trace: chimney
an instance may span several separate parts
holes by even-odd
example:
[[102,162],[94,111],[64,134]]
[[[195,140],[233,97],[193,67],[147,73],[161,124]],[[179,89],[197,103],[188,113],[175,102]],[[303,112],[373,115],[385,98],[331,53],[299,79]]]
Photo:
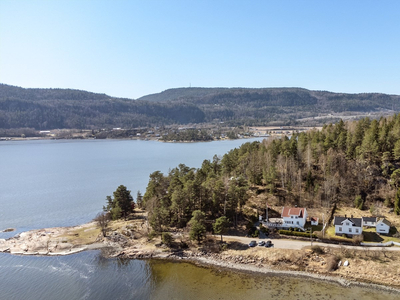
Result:
[[351,218],[353,218],[353,215],[351,215]]
[[347,215],[345,213],[345,218],[347,218]]

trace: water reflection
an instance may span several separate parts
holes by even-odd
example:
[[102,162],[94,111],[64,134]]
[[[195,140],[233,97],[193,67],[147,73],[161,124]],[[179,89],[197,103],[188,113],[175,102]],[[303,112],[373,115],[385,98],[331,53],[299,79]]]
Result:
[[261,274],[253,274],[234,272],[224,270],[216,268],[210,268],[198,267],[188,263],[158,261],[156,260],[151,260],[147,262],[151,269],[152,290],[150,295],[150,299],[266,299],[372,299],[399,299],[399,294],[393,294],[385,292],[356,287],[347,288],[334,283],[306,279],[302,278],[279,276],[268,276]]
[[48,257],[16,256],[0,253],[0,299],[56,299],[60,300],[79,299],[218,299],[318,299],[361,299],[365,300],[374,299],[399,299],[399,294],[396,294],[357,287],[346,288],[338,285],[320,281],[314,281],[302,278],[279,276],[271,276],[232,272],[224,269],[199,267],[189,263],[159,260],[133,260],[117,258],[106,259],[100,251],[89,251],[63,257]]

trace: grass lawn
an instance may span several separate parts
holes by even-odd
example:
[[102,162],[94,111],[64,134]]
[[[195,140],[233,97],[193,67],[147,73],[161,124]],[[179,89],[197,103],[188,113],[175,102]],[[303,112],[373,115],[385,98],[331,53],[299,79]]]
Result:
[[352,239],[350,238],[340,236],[335,234],[335,227],[333,226],[331,226],[327,228],[325,234],[325,238],[331,238],[340,241],[348,242],[352,242]]
[[385,243],[391,241],[400,243],[400,239],[391,236],[381,235],[377,234],[375,228],[368,228],[363,230],[364,240],[366,242],[380,242]]
[[[400,244],[400,239],[390,236],[380,235],[376,233],[376,229],[371,227],[372,228],[363,229],[364,242],[379,243],[385,243],[390,241],[399,242]],[[337,240],[337,241],[352,242],[351,238],[344,237],[335,235],[335,226],[331,226],[327,228],[325,236],[327,238],[331,238]]]

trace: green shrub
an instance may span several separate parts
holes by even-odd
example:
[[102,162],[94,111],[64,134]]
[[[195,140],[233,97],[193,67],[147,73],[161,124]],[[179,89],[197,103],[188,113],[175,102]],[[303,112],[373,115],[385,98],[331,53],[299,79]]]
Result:
[[364,202],[361,196],[362,195],[357,195],[355,198],[354,203],[356,208],[361,209],[359,210],[363,210]]
[[148,239],[149,241],[156,237],[157,236],[158,236],[157,232],[153,230],[154,231],[151,231],[148,235]]
[[259,233],[260,233],[258,229],[257,228],[252,236],[255,238],[258,238],[259,237]]
[[262,225],[260,225],[260,231],[265,234],[266,233],[268,232],[268,228],[267,228]]
[[[292,231],[288,230],[279,230],[279,234],[293,236],[310,237],[310,234],[305,232]],[[317,238],[317,237],[313,232],[312,237],[313,238]]]
[[172,243],[173,239],[171,234],[167,232],[163,232],[161,237],[162,243],[168,246],[170,246]]

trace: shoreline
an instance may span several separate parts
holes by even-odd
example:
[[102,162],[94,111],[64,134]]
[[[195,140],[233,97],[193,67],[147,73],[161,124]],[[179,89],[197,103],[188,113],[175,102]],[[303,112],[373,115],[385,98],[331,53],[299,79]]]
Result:
[[173,255],[156,255],[158,254],[145,258],[130,258],[133,259],[154,259],[166,261],[188,263],[193,264],[200,267],[216,269],[217,270],[223,269],[229,272],[244,273],[250,274],[258,276],[264,275],[273,277],[274,276],[302,278],[319,282],[326,282],[339,285],[339,286],[351,288],[353,286],[370,289],[380,290],[393,293],[400,295],[400,288],[395,287],[388,285],[384,285],[371,282],[365,282],[348,279],[337,276],[314,273],[303,271],[280,270],[274,269],[269,266],[246,265],[235,263],[228,263],[223,260],[217,260],[206,257],[181,257]]
[[[229,250],[217,253],[198,249],[172,250],[164,246],[160,246],[156,241],[149,242],[145,237],[128,241],[123,235],[115,231],[105,238],[101,235],[100,230],[94,221],[83,225],[70,227],[47,228],[25,232],[7,239],[0,239],[0,252],[16,255],[51,256],[64,256],[90,250],[105,251],[101,254],[106,258],[151,259],[169,260],[179,262],[186,262],[209,268],[220,268],[235,272],[242,272],[275,276],[303,277],[307,279],[332,282],[345,287],[355,286],[371,287],[400,294],[400,287],[399,283],[388,277],[386,281],[381,278],[364,276],[358,277],[353,275],[347,271],[334,273],[321,269],[312,269],[306,270],[296,269],[296,263],[282,264],[276,264],[268,258],[279,253],[284,249],[276,249],[276,253],[268,251],[266,257],[259,256],[257,252],[239,250]],[[308,253],[304,250],[291,250],[290,255],[300,252]],[[354,259],[353,266],[357,265]]]

